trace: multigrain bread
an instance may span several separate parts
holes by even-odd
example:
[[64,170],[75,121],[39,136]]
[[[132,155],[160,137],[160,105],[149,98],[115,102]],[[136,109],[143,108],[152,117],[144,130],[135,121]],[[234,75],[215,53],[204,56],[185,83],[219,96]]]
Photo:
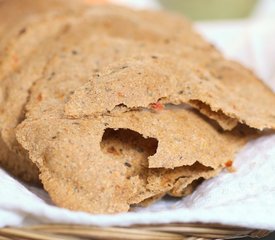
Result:
[[[179,56],[170,52],[165,48],[161,48],[157,54],[155,49],[145,56],[116,63],[106,69],[101,76],[91,78],[89,82],[75,91],[66,105],[65,111],[68,116],[74,117],[95,114],[98,112],[112,111],[116,106],[123,104],[127,108],[147,107],[152,103],[159,101],[162,103],[171,103],[175,104],[186,103],[198,109],[204,114],[218,122],[223,129],[230,130],[237,126],[238,122],[260,130],[267,128],[274,129],[275,125],[274,117],[275,109],[275,98],[274,93],[261,82],[249,71],[240,67],[237,63],[232,62],[221,59],[215,67],[220,68],[219,72],[220,76],[217,77],[208,70],[209,68],[202,67],[200,61],[184,55]],[[124,83],[131,81],[129,79],[133,80],[131,84],[136,87],[131,89]],[[143,92],[143,99],[138,98]],[[177,51],[180,52],[180,47],[176,47]],[[173,54],[172,56],[166,54],[168,53]],[[202,59],[199,55],[197,59]],[[117,95],[118,91],[122,95]]]
[[24,148],[28,150],[30,157],[38,165],[41,172],[41,179],[45,188],[50,194],[54,202],[60,206],[76,210],[82,210],[94,213],[109,213],[127,211],[132,204],[137,204],[150,197],[169,192],[174,188],[174,184],[182,178],[188,181],[180,186],[184,188],[195,179],[212,177],[230,160],[243,142],[243,138],[237,135],[225,133],[221,134],[210,124],[193,111],[183,108],[171,108],[157,113],[149,111],[133,111],[111,116],[104,115],[93,118],[72,120],[61,118],[57,115],[42,119],[24,121],[17,129],[17,138]]
[[[275,128],[275,98],[273,93],[248,70],[236,63],[226,60],[215,48],[196,33],[190,23],[181,17],[161,12],[138,11],[112,6],[100,6],[88,8],[74,1],[68,2],[56,0],[57,7],[53,10],[32,1],[21,18],[26,27],[22,29],[20,23],[9,31],[7,27],[0,27],[0,34],[7,31],[0,47],[1,56],[0,71],[0,125],[1,165],[23,179],[38,183],[38,170],[44,187],[57,205],[71,209],[99,213],[110,213],[128,211],[132,205],[146,205],[167,194],[178,197],[190,194],[201,181],[217,175],[234,157],[236,153],[255,132],[249,128],[261,129]],[[10,24],[18,23],[18,19],[12,18]],[[11,0],[19,6],[19,1]]]
[[[25,105],[29,96],[29,89],[38,76],[38,72],[43,71],[43,62],[44,56],[36,59],[38,46],[43,46],[47,43],[47,39],[55,36],[66,29],[67,23],[76,18],[79,13],[80,8],[85,8],[71,1],[66,2],[57,0],[43,1],[34,1],[28,0],[24,1],[16,0],[1,0],[0,17],[4,19],[1,21],[0,60],[0,125],[1,150],[0,161],[2,167],[3,167],[18,177],[28,182],[37,184],[39,183],[37,167],[29,160],[27,152],[18,144],[15,138],[15,127],[24,119],[25,109]],[[33,62],[29,59],[35,59]]]

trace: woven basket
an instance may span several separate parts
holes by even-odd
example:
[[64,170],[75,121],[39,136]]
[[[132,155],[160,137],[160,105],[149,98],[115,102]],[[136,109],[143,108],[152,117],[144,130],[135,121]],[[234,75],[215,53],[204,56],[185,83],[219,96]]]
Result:
[[196,240],[219,239],[228,239],[239,238],[248,236],[254,238],[264,237],[270,233],[268,231],[247,229],[238,227],[207,224],[164,224],[162,225],[140,225],[127,228],[116,227],[104,228],[91,226],[69,225],[42,225],[20,228],[4,228],[0,229],[0,240],[9,240],[14,239],[27,240],[65,240],[88,239],[109,239],[146,240]]

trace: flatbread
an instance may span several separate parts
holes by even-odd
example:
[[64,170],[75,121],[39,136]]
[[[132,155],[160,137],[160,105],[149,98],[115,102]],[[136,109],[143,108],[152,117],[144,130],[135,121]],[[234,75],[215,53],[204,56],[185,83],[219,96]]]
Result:
[[10,73],[17,70],[25,61],[28,57],[47,37],[56,32],[63,23],[67,20],[69,16],[72,17],[85,7],[82,7],[74,1],[52,0],[46,1],[34,1],[28,0],[24,1],[16,0],[4,0],[2,4],[3,5],[0,10],[0,20],[3,19],[1,26],[3,29],[3,34],[0,39],[0,52],[1,56],[0,61],[0,79],[6,76]]
[[[174,54],[183,59],[188,59],[199,65],[222,83],[228,89],[235,94],[235,102],[232,106],[225,101],[221,102],[219,107],[201,101],[198,108],[209,113],[208,117],[217,120],[223,128],[229,130],[236,126],[233,123],[234,119],[251,127],[259,129],[270,128],[274,129],[275,96],[271,89],[266,86],[251,70],[234,61],[228,60],[210,43],[197,33],[189,22],[180,16],[172,16],[170,14],[159,12],[151,13],[151,11],[143,11],[141,14],[143,19],[150,20],[151,24],[166,26],[164,30],[167,34],[167,38],[163,40],[164,45],[169,48],[169,52]],[[205,109],[201,108],[203,104]]]
[[[40,169],[43,185],[57,205],[76,210],[82,210],[94,213],[109,213],[127,211],[132,204],[137,204],[148,198],[171,191],[178,179],[189,177],[200,178],[207,178],[216,174],[229,159],[234,159],[235,152],[242,146],[243,138],[233,134],[220,134],[213,126],[191,110],[183,108],[173,108],[157,113],[145,110],[128,112],[114,116],[104,116],[93,118],[73,120],[54,117],[46,119],[26,120],[17,128],[17,139],[29,153],[30,157]],[[162,168],[172,168],[166,170]]]
[[[75,7],[75,3],[68,1],[50,1],[53,3],[51,8],[44,8],[44,1],[26,1],[21,13],[16,18],[11,16],[4,25],[10,22],[17,22],[10,31],[5,31],[7,34],[1,39],[0,52],[0,135],[2,143],[2,151],[6,153],[0,155],[0,163],[2,167],[9,169],[12,174],[32,183],[39,183],[37,167],[29,160],[27,152],[20,148],[15,138],[15,128],[20,122],[24,120],[26,111],[26,102],[28,102],[30,94],[29,90],[42,75],[45,69],[47,64],[54,55],[56,50],[61,48],[61,43],[48,46],[49,38],[53,42],[58,42],[58,38],[65,34],[68,29],[74,22],[78,21],[79,15],[84,14],[80,9],[85,9],[81,6]],[[22,1],[13,0],[9,1],[4,1],[5,8],[5,12],[10,12],[14,8],[21,9]],[[40,48],[44,48],[43,54]]]
[[[112,213],[126,211],[133,205],[149,203],[166,194],[179,197],[190,193],[201,179],[207,179],[216,175],[248,139],[239,123],[260,129],[274,127],[273,111],[274,95],[261,83],[245,69],[224,59],[216,50],[193,31],[190,23],[178,17],[163,13],[138,12],[118,7],[95,7],[87,10],[70,11],[60,15],[47,16],[38,24],[31,24],[31,31],[24,32],[18,40],[7,41],[10,45],[3,59],[0,92],[0,120],[1,140],[4,146],[3,153],[10,159],[8,164],[15,168],[22,166],[23,177],[30,160],[38,167],[43,185],[58,206],[95,213]],[[266,94],[264,98],[256,102],[257,114],[251,115],[253,109],[244,109],[245,104],[255,100],[255,87],[259,88],[257,94]],[[21,48],[22,63],[13,68],[11,53]],[[239,93],[243,86],[252,83],[252,95]],[[222,132],[210,118],[218,122],[222,128],[235,131]],[[30,168],[28,177],[37,175],[37,169]],[[241,84],[229,84],[234,79],[242,78]],[[16,164],[13,153],[22,156]],[[29,47],[25,45],[32,39],[35,43]],[[52,25],[50,32],[45,31]],[[201,114],[191,107],[199,109]]]
[[[267,129],[267,122],[272,119],[272,114],[275,104],[275,95],[270,91],[269,95],[263,91],[262,94],[269,97],[269,99],[265,98],[267,102],[259,109],[258,114],[252,114],[248,116],[249,111],[251,111],[253,107],[243,107],[251,105],[251,99],[244,97],[240,94],[236,95],[236,91],[222,82],[193,62],[183,59],[160,54],[156,56],[137,57],[134,59],[114,64],[103,71],[100,76],[93,77],[89,82],[75,91],[65,108],[66,116],[73,117],[77,117],[93,115],[110,112],[117,106],[121,105],[125,105],[127,109],[143,107],[149,107],[150,104],[158,102],[178,104],[187,103],[199,109],[202,113],[215,120],[225,129],[229,130],[235,127],[238,122],[243,123],[261,130],[264,128],[258,126],[249,124],[249,121],[256,121]],[[259,115],[264,114],[264,110],[268,114],[268,118],[264,118],[258,119]],[[237,116],[244,116],[245,120],[245,113],[247,116],[247,121],[240,120]],[[224,108],[231,114],[224,114]],[[273,128],[272,124],[269,128]]]

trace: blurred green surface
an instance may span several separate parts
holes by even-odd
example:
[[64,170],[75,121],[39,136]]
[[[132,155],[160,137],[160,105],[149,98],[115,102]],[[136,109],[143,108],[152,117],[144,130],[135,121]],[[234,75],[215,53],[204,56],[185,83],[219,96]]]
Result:
[[159,0],[163,6],[171,10],[183,13],[185,15],[190,18],[194,20],[220,19],[243,18],[248,16],[251,12],[256,4],[257,0]]

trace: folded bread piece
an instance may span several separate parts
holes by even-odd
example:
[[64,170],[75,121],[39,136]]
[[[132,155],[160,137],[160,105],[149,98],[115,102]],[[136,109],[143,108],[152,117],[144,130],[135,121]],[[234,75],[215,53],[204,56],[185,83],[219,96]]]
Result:
[[225,100],[218,105],[214,103],[210,103],[198,101],[192,102],[192,105],[199,109],[203,113],[209,117],[217,121],[223,129],[228,130],[232,129],[240,122],[254,128],[262,130],[265,129],[274,129],[275,103],[275,96],[271,89],[266,86],[261,80],[255,76],[253,72],[236,62],[227,60],[214,46],[203,39],[199,34],[195,32],[191,24],[180,16],[173,16],[163,13],[153,13],[148,11],[142,13],[142,18],[157,26],[162,27],[166,33],[166,37],[159,36],[159,42],[163,44],[161,47],[165,53],[169,53],[170,56],[175,55],[182,59],[188,59],[192,62],[202,67],[202,69],[207,71],[233,93],[235,105],[227,104],[227,96],[225,95]]
[[[127,109],[143,107],[149,107],[149,105],[156,102],[177,104],[186,103],[198,109],[204,114],[218,122],[223,129],[230,130],[237,126],[238,122],[257,129],[262,130],[266,128],[274,129],[275,125],[275,94],[250,73],[243,70],[241,74],[237,74],[240,69],[236,68],[237,64],[224,61],[224,69],[220,71],[221,77],[217,78],[193,59],[185,58],[186,56],[168,55],[163,48],[158,54],[137,57],[128,61],[113,64],[104,71],[101,76],[91,78],[89,82],[75,91],[66,105],[65,112],[70,118],[112,111],[115,107],[123,104]],[[234,74],[234,68],[238,69]]]
[[169,192],[173,195],[183,195],[185,187],[197,179],[211,177],[218,173],[225,163],[234,157],[236,151],[244,141],[242,135],[230,133],[220,133],[210,124],[197,113],[184,108],[172,108],[156,113],[148,110],[128,112],[112,116],[100,116],[92,118],[71,120],[53,116],[47,119],[25,120],[17,129],[17,138],[24,148],[28,150],[31,159],[36,163],[40,170],[42,183],[56,204],[63,207],[95,213],[109,213],[127,211],[132,204],[137,204],[148,198]]

